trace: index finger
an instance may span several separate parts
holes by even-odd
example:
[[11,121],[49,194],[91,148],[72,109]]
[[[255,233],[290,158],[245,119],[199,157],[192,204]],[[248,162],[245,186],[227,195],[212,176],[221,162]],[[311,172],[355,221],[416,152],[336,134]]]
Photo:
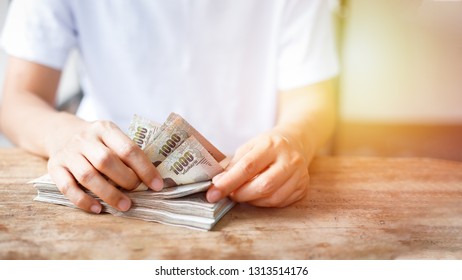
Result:
[[141,180],[149,187],[157,191],[161,190],[163,187],[163,181],[161,176],[155,167],[144,153],[136,144],[115,125],[111,125],[110,129],[105,129],[101,136],[103,143],[109,148],[114,151],[121,160],[134,171]]
[[213,203],[227,196],[232,192],[259,174],[269,166],[274,161],[274,156],[272,156],[272,152],[262,147],[254,147],[234,164],[230,168],[229,170],[223,173],[213,181],[213,185],[207,193],[207,198],[209,202]]

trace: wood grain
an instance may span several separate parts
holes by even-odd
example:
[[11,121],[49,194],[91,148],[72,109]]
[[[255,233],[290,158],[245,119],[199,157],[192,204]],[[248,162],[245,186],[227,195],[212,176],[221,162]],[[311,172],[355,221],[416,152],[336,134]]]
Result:
[[364,156],[387,157],[427,157],[457,161],[462,162],[462,123],[446,124],[416,124],[365,122],[354,122],[342,121],[338,123],[334,139],[333,138],[331,153],[337,156]]
[[0,259],[410,259],[462,259],[462,163],[439,160],[407,158],[397,159],[342,157],[319,157],[311,165],[311,184],[309,192],[304,200],[284,209],[262,209],[240,204],[226,215],[211,232],[203,232],[107,215],[94,215],[78,210],[56,205],[34,202],[35,190],[26,182],[46,172],[46,161],[17,149],[0,149]]

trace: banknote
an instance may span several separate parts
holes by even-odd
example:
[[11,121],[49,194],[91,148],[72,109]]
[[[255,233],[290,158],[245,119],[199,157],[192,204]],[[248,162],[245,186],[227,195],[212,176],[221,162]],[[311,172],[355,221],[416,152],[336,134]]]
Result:
[[157,137],[144,148],[145,152],[156,167],[188,138],[193,135],[212,156],[215,160],[219,162],[223,160],[226,157],[202,135],[185,120],[179,115],[175,113],[171,113],[161,127]]
[[154,122],[150,120],[135,114],[130,124],[128,131],[128,136],[143,150],[145,149],[146,145],[150,144],[156,137],[160,130],[160,124]]
[[[216,203],[209,203],[205,197],[205,193],[198,193],[173,199],[167,199],[150,196],[156,192],[149,191],[144,192],[125,192],[132,199],[132,207],[127,212],[122,212],[112,207],[91,193],[88,193],[96,198],[103,206],[102,212],[106,212],[116,216],[152,221],[178,226],[183,226],[196,229],[209,230],[218,222],[221,217],[233,207],[235,203],[229,199],[225,198]],[[48,184],[34,183],[34,186],[37,190],[37,196],[33,199],[37,201],[62,205],[75,208],[77,207],[58,190],[56,186],[52,184]]]
[[166,187],[210,180],[216,175],[222,172],[224,170],[217,161],[194,136],[190,136],[157,167],[158,170],[164,179],[164,183]]
[[[187,196],[193,194],[206,191],[212,184],[210,180],[209,181],[197,182],[189,184],[178,186],[173,186],[162,190],[157,192],[149,191],[147,187],[143,184],[135,191],[127,192],[128,197],[135,197],[147,199],[169,199]],[[29,182],[29,184],[34,184],[35,186],[39,186],[41,190],[48,192],[59,192],[55,184],[49,174],[46,174]],[[87,190],[82,187],[83,190],[89,193],[92,193]]]

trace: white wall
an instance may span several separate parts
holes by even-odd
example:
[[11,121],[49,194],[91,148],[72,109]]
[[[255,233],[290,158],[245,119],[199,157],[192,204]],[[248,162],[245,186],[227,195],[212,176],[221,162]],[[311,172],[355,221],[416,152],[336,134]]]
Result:
[[423,1],[383,0],[379,1],[361,0],[349,0],[346,12],[346,23],[344,31],[344,39],[342,43],[343,63],[341,82],[341,110],[343,119],[351,121],[372,121],[422,123],[447,123],[462,122],[462,1]]

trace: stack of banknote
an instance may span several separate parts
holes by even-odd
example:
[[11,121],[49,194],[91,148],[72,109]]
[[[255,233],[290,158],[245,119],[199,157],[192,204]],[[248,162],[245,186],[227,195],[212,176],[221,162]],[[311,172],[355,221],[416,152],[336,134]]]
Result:
[[[205,192],[211,185],[211,179],[216,175],[222,172],[223,168],[219,163],[225,159],[224,155],[178,114],[172,113],[161,126],[145,118],[135,115],[129,127],[128,135],[145,153],[156,167],[164,180],[164,189],[158,192],[152,191],[142,184],[134,191],[124,191],[132,200],[132,208],[125,212],[119,211],[102,201],[103,211],[118,216],[132,218],[200,229],[209,230],[234,206],[234,202],[226,198],[216,203],[208,203],[205,197]],[[48,174],[31,181],[39,192],[35,200],[45,202],[59,204],[74,207],[72,203],[60,192]],[[85,190],[91,195],[98,199],[89,190]]]

